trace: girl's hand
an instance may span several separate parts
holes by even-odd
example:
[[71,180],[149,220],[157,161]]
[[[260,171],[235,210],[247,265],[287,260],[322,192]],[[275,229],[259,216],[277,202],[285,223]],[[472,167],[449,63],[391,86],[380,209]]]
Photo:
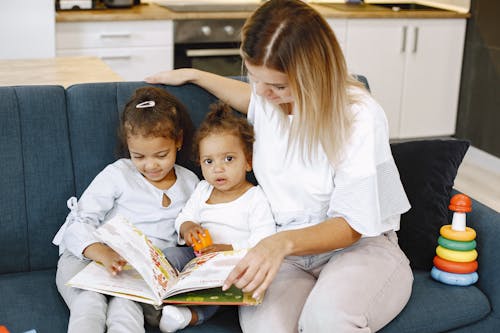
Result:
[[231,272],[226,279],[222,289],[226,290],[233,285],[245,292],[253,292],[252,297],[257,300],[263,295],[275,277],[286,255],[285,248],[282,243],[277,240],[276,234],[263,239],[248,252],[240,261]]
[[120,255],[107,245],[102,243],[93,243],[86,248],[83,252],[84,256],[95,261],[102,263],[106,268],[112,275],[116,275],[121,272],[126,263],[125,259],[123,259]]
[[187,246],[193,246],[194,242],[199,242],[200,240],[199,234],[200,235],[204,235],[205,229],[204,229],[198,224],[191,221],[187,221],[182,224],[180,228],[180,235],[185,241]]
[[225,251],[229,251],[233,250],[233,249],[232,245],[228,244],[213,244],[210,246],[208,246],[204,248],[199,251],[200,254],[204,254],[208,253]]
[[193,80],[195,76],[195,70],[190,68],[182,68],[180,69],[163,71],[147,77],[146,76],[145,81],[149,83],[156,84],[181,85],[189,82]]

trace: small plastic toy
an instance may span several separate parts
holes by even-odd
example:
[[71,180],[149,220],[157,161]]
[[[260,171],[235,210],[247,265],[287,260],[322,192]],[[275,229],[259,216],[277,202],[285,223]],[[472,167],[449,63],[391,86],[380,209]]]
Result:
[[201,250],[213,244],[210,233],[207,229],[204,229],[204,234],[198,234],[199,241],[197,241],[193,238],[192,237],[192,241],[193,245],[192,246],[194,251],[196,255],[199,255]]
[[476,249],[476,232],[471,228],[466,226],[466,213],[472,211],[472,204],[470,198],[462,194],[457,194],[451,198],[449,208],[453,213],[452,224],[441,227],[436,252],[433,262],[434,266],[431,271],[431,276],[436,280],[446,284],[460,286],[467,286],[478,282],[478,276],[477,272],[478,264],[476,260],[478,255]]

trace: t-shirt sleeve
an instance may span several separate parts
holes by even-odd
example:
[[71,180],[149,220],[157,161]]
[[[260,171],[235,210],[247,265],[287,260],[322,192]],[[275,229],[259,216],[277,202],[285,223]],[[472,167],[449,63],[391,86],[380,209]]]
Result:
[[342,156],[342,160],[334,169],[334,189],[332,193],[327,214],[330,217],[343,217],[353,229],[365,236],[376,236],[386,231],[399,229],[399,215],[403,213],[409,209],[409,203],[401,183],[398,172],[391,153],[388,137],[388,126],[382,109],[377,103],[370,99],[364,103],[357,105],[354,110],[356,115],[352,134]]

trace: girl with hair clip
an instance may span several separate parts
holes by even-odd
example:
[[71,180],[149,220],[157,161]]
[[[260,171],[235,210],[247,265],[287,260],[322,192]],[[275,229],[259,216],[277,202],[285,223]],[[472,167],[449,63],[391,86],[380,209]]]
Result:
[[187,82],[198,84],[243,113],[254,126],[256,136],[253,159],[255,176],[270,202],[278,232],[262,240],[248,252],[229,275],[223,289],[233,285],[260,298],[266,292],[262,306],[240,308],[240,323],[244,332],[375,332],[391,321],[403,309],[411,294],[413,277],[408,260],[398,245],[396,232],[399,228],[400,216],[410,208],[390,150],[387,121],[382,108],[348,72],[343,55],[333,32],[323,17],[310,6],[300,0],[270,0],[259,7],[247,20],[242,30],[241,54],[249,77],[249,84],[193,69],[185,69],[163,72],[148,78],[149,82],[180,84]]
[[123,157],[105,168],[95,178],[84,192],[78,201],[74,197],[67,201],[71,210],[64,224],[54,238],[54,244],[59,245],[60,256],[56,277],[56,283],[59,291],[70,310],[68,332],[145,332],[142,305],[131,300],[119,297],[110,297],[94,292],[70,287],[65,284],[92,260],[102,263],[112,275],[118,275],[126,263],[124,259],[108,246],[98,241],[93,235],[94,230],[116,215],[122,215],[144,232],[155,246],[163,250],[176,245],[177,238],[174,226],[175,219],[199,181],[196,175],[187,169],[176,164],[177,152],[190,143],[185,140],[191,137],[193,126],[185,108],[177,99],[162,89],[154,87],[144,87],[136,90],[123,111],[119,126],[119,137]]
[[[276,228],[269,204],[260,186],[255,186],[246,179],[246,175],[252,168],[252,156],[254,137],[253,129],[246,119],[236,116],[228,105],[221,103],[211,105],[211,109],[197,131],[194,142],[195,157],[201,168],[204,179],[199,183],[174,223],[179,236],[178,243],[193,246],[208,229],[214,244],[201,250],[202,254],[211,252],[237,250],[252,247],[262,239],[275,233]],[[162,332],[174,332],[189,325],[198,325],[210,318],[217,310],[218,306],[196,306],[188,307],[167,305],[163,309],[159,326]],[[169,261],[183,266],[196,256],[190,246],[165,249],[165,255]]]

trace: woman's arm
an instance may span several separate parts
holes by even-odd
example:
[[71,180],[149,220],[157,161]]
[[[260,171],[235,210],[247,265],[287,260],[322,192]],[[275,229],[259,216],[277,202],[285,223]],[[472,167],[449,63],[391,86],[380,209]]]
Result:
[[207,72],[190,68],[185,68],[181,69],[164,71],[145,78],[145,82],[156,84],[158,83],[172,85],[179,85],[187,83],[193,83],[207,90],[221,100],[227,103],[236,110],[242,113],[246,114],[249,106],[251,91],[250,85],[248,83]]
[[347,247],[351,245],[360,239],[361,235],[349,226],[345,219],[341,218],[331,218],[317,225],[301,229],[295,230],[283,231],[268,237],[262,240],[253,248],[248,253],[236,266],[228,276],[223,287],[223,291],[233,285],[241,289],[245,292],[249,292],[253,291],[253,297],[257,299],[262,295],[271,283],[276,275],[285,257],[289,255],[306,255],[320,253]]

